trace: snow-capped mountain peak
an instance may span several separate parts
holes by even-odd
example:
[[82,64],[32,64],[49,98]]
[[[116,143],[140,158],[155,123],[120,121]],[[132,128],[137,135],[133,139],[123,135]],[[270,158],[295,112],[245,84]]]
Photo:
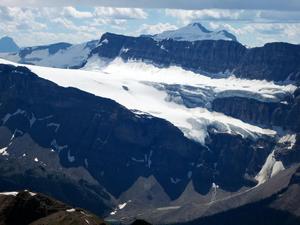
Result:
[[180,28],[176,30],[165,31],[159,34],[154,35],[153,38],[158,41],[166,39],[172,39],[178,41],[188,41],[209,40],[222,40],[237,41],[236,37],[232,34],[225,30],[215,31],[211,31],[206,28],[200,23],[191,23],[184,27]]

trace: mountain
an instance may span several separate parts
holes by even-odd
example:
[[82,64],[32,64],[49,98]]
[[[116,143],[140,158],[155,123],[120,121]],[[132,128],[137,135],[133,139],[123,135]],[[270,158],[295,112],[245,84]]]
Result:
[[159,34],[154,35],[152,36],[154,40],[160,41],[168,39],[172,39],[176,41],[190,41],[211,40],[222,40],[237,41],[236,37],[232,34],[225,30],[217,31],[210,31],[208,30],[203,26],[199,23],[191,23],[184,27],[177,29],[178,30],[165,31]]
[[[299,127],[292,122],[288,124],[284,121],[298,121],[299,101],[297,87],[292,85],[280,85],[264,81],[242,80],[235,78],[214,79],[177,68],[158,68],[145,63],[127,62],[117,59],[98,72],[30,66],[22,67],[1,59],[0,78],[0,116],[2,123],[0,131],[0,168],[1,174],[0,191],[10,191],[22,189],[29,189],[35,192],[43,192],[75,206],[86,208],[110,220],[122,221],[127,224],[133,222],[137,216],[154,223],[161,222],[166,224],[191,221],[207,215],[213,215],[265,199],[283,189],[292,175],[295,164],[299,163]],[[277,120],[264,122],[265,108]],[[252,117],[253,104],[258,104],[262,110],[256,110],[257,117]],[[215,202],[224,201],[222,206],[210,207]],[[235,103],[237,98],[244,102],[242,107]],[[222,108],[223,100],[228,103],[228,108]],[[234,196],[242,196],[240,201],[234,201]],[[208,213],[202,214],[201,207]],[[203,208],[203,204],[211,209]]]
[[107,62],[119,57],[126,61],[135,60],[153,64],[159,67],[169,67],[173,65],[201,74],[207,75],[213,77],[227,77],[231,75],[246,79],[253,79],[275,81],[300,82],[300,46],[286,43],[269,43],[262,47],[252,48],[248,49],[240,43],[234,41],[214,40],[206,40],[190,42],[191,41],[176,41],[172,39],[157,41],[149,37],[133,37],[109,33],[105,33],[101,38],[98,46],[92,50],[90,55],[87,61],[87,65],[91,68],[92,63],[95,70]]
[[49,225],[57,224],[64,225],[79,225],[83,224],[98,225],[106,225],[107,223],[100,219],[96,216],[82,209],[76,208],[76,209],[43,194],[30,192],[25,190],[26,191],[14,192],[10,192],[0,193],[0,225],[39,225],[37,224]]
[[90,52],[96,45],[98,41],[90,41],[85,43],[73,45],[68,43],[58,43],[47,45],[32,47],[21,48],[18,52],[6,54],[0,54],[0,57],[2,57],[15,62],[27,64],[32,64],[42,66],[54,67],[61,68],[77,68],[81,67],[86,60]]
[[272,223],[297,225],[299,221],[298,202],[293,200],[299,198],[300,120],[299,46],[286,43],[270,43],[258,48],[247,48],[235,41],[219,40],[177,41],[172,39],[156,40],[150,36],[133,37],[106,33],[99,40],[77,46],[64,43],[36,48],[21,49],[17,56],[27,60],[26,65],[0,59],[0,193],[28,189],[36,193],[44,193],[76,207],[85,208],[112,223],[130,224],[137,219],[144,219],[154,224],[220,224],[227,220],[229,224],[264,224],[264,218],[269,218]]
[[12,38],[5,36],[7,37],[2,37],[0,40],[0,52],[7,52],[5,53],[10,52],[16,52],[20,49],[19,48]]

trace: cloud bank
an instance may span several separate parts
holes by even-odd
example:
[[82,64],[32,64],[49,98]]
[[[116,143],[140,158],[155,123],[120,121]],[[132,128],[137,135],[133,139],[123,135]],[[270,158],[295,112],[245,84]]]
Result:
[[49,1],[39,0],[1,0],[0,4],[6,6],[72,6],[76,5],[103,6],[137,8],[162,8],[185,9],[209,9],[213,8],[218,9],[253,9],[276,10],[286,10],[295,11],[300,10],[300,1],[298,0],[251,0],[252,1],[244,0],[188,0],[190,1],[182,0],[125,0],[53,0]]

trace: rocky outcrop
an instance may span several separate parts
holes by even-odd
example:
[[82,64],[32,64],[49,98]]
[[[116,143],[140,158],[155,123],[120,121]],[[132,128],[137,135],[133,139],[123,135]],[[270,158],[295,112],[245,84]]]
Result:
[[40,225],[38,224],[48,225],[60,224],[61,225],[79,225],[83,224],[100,225],[106,225],[105,222],[94,215],[82,209],[76,208],[76,209],[54,199],[42,194],[34,193],[27,191],[23,191],[19,192],[12,192],[0,193],[0,225]]

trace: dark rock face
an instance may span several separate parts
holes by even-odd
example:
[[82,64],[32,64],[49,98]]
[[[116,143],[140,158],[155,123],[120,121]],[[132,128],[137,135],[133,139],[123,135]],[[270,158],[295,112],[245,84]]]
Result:
[[205,73],[219,77],[232,73],[239,77],[251,79],[263,79],[275,81],[284,81],[286,80],[299,81],[300,71],[300,46],[286,43],[269,43],[262,47],[247,49],[239,43],[234,41],[226,41],[220,40],[216,41],[210,40],[197,41],[193,42],[168,40],[156,41],[151,38],[146,36],[134,37],[106,33],[101,38],[100,45],[91,52],[92,55],[113,59],[118,56],[125,60],[132,59],[141,60],[147,62],[151,62],[158,66],[165,67],[172,65],[177,65],[189,70]]
[[102,220],[91,214],[83,210],[79,209],[73,209],[69,206],[63,203],[41,194],[37,194],[26,191],[22,191],[15,195],[6,194],[4,195],[0,194],[0,224],[3,225],[39,225],[37,224],[50,225],[58,224],[65,225],[87,224],[98,225],[105,225],[106,223]]
[[265,79],[277,81],[282,81],[288,79],[296,81],[300,81],[300,46],[286,43],[269,43],[262,47],[258,48],[253,48],[247,51],[237,67],[234,72],[238,76],[243,78],[254,79]]
[[292,97],[291,95],[288,99],[287,98],[285,103],[281,103],[263,102],[256,100],[247,98],[239,97],[232,97],[218,98],[213,101],[212,106],[212,110],[223,113],[230,116],[240,119],[248,123],[255,124],[259,124],[260,126],[267,127],[277,126],[294,133],[300,133],[300,98],[297,90]]
[[254,99],[245,98],[239,97],[227,97],[225,98],[218,98],[213,101],[212,106],[212,110],[215,111],[224,113],[226,115],[246,121],[247,123],[258,124],[268,126],[272,125],[272,115],[276,109],[276,108],[280,107],[281,103],[271,103],[261,102]]
[[205,164],[199,168],[199,172],[202,173],[206,164],[211,163],[210,168],[214,168],[211,179],[218,184],[222,184],[222,188],[231,191],[238,191],[241,182],[249,186],[253,186],[256,182],[253,178],[264,163],[267,156],[272,150],[274,143],[270,140],[265,140],[261,139],[254,143],[249,140],[244,139],[240,136],[236,137],[228,134],[220,133],[210,133],[209,140],[205,140],[210,151],[207,151],[204,157],[203,156]]

